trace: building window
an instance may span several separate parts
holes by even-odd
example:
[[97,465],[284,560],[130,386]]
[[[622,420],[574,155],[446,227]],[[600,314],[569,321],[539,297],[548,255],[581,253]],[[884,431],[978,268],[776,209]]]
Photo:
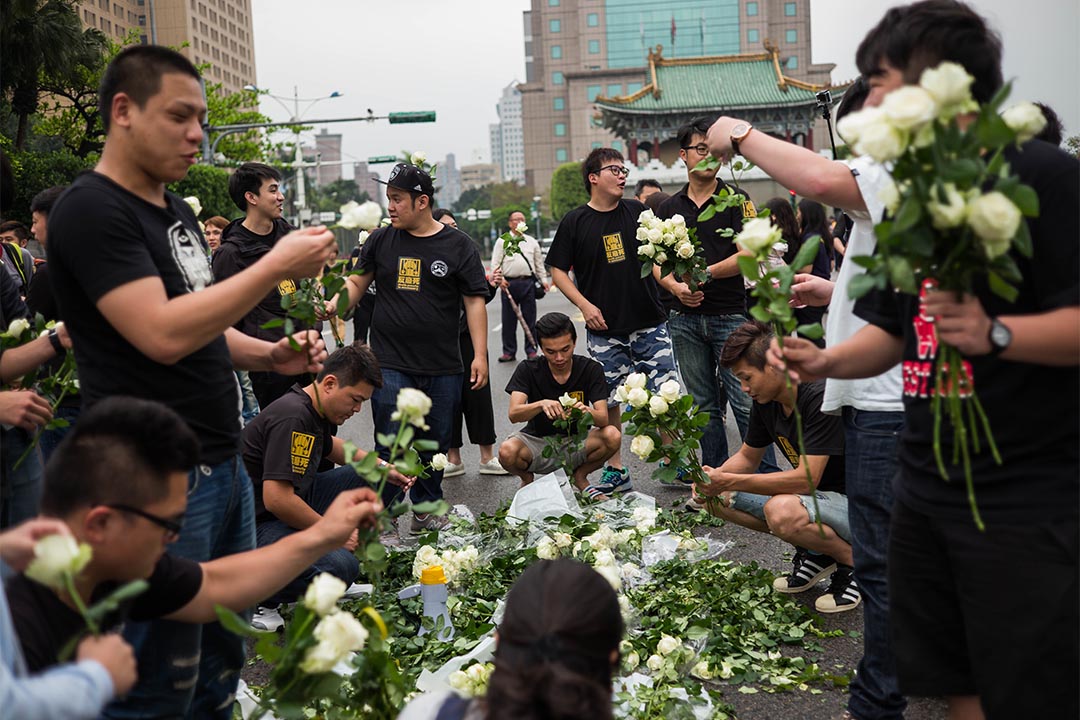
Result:
[[626,91],[627,95],[632,95],[638,92],[643,88],[643,84],[640,82],[631,82],[627,84]]
[[748,17],[757,16],[758,14],[758,2],[746,2],[746,14]]
[[784,12],[785,16],[791,17],[796,16],[797,12],[797,2],[786,2],[784,6]]
[[549,22],[549,29],[551,33],[561,33],[561,19],[551,19]]
[[798,61],[797,56],[793,56],[789,57],[787,64],[788,69],[798,69]]
[[747,43],[755,44],[759,42],[759,29],[749,29],[747,32]]
[[552,45],[551,48],[551,59],[560,59],[562,56],[562,50],[560,45]]
[[555,97],[553,101],[553,109],[556,111],[561,111],[565,109],[565,99],[562,97]]
[[560,4],[560,0],[548,0],[548,5],[553,7],[561,5]]
[[606,93],[608,97],[616,97],[622,94],[622,84],[609,84],[607,87]]
[[[557,163],[566,163],[568,160],[568,154],[567,150],[563,148],[556,149],[555,158]],[[557,0],[552,1],[557,2]]]
[[594,39],[588,41],[588,54],[600,54],[600,41]]
[[552,73],[552,83],[555,85],[560,85],[564,84],[564,77],[562,72],[556,71]]
[[564,137],[566,134],[566,123],[555,123],[554,128],[554,135],[557,137]]
[[597,13],[589,13],[587,16],[587,26],[592,27],[599,27],[599,17]]
[[587,87],[587,100],[590,102],[594,101],[600,95],[601,91],[601,85],[591,85]]
[[786,43],[793,44],[797,43],[797,29],[788,29],[785,34]]

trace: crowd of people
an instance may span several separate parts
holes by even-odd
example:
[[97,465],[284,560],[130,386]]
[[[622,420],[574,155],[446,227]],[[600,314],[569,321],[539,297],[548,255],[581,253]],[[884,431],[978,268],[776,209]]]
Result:
[[[329,355],[318,329],[300,326],[286,337],[281,300],[336,257],[335,236],[324,227],[292,228],[282,217],[282,176],[269,165],[246,163],[231,174],[228,191],[243,218],[199,221],[188,205],[165,189],[197,161],[206,109],[197,68],[173,50],[149,45],[127,48],[109,63],[99,91],[106,143],[95,169],[34,197],[32,233],[17,223],[1,224],[0,327],[36,314],[56,323],[38,337],[0,353],[3,491],[0,500],[0,708],[18,718],[230,717],[245,653],[242,640],[214,621],[216,604],[241,612],[293,602],[320,572],[355,582],[357,531],[393,502],[441,500],[444,477],[464,474],[462,425],[481,450],[480,473],[512,473],[525,485],[562,463],[542,453],[570,406],[593,419],[581,447],[564,447],[573,486],[594,502],[631,489],[616,389],[637,372],[653,390],[677,378],[708,417],[700,457],[710,482],[693,486],[679,467],[669,483],[692,491],[689,506],[792,544],[793,568],[774,582],[776,592],[799,593],[830,583],[813,604],[821,613],[864,612],[863,656],[852,682],[845,717],[878,720],[903,717],[907,696],[944,696],[950,718],[1078,717],[1075,679],[1080,673],[1078,482],[1080,325],[1080,163],[1038,138],[1005,151],[1011,169],[1038,194],[1040,216],[1027,220],[1034,255],[1016,259],[1023,278],[1015,303],[1001,301],[982,282],[972,294],[872,292],[856,303],[847,291],[864,268],[846,258],[873,254],[889,170],[865,156],[833,161],[726,116],[693,120],[676,133],[688,181],[673,194],[646,180],[626,199],[628,168],[617,149],[595,148],[581,164],[588,202],[563,216],[546,257],[528,235],[510,257],[499,242],[488,279],[476,245],[434,201],[435,183],[421,166],[399,162],[384,182],[390,223],[366,238],[342,292],[364,322],[363,337]],[[531,565],[510,592],[486,699],[422,695],[404,709],[403,718],[611,718],[611,688],[624,628],[615,593],[595,571],[570,559]],[[959,62],[972,77],[974,98],[986,103],[1002,86],[1000,40],[980,15],[958,0],[924,0],[890,9],[857,48],[861,79],[846,91],[838,115],[876,105],[942,61]],[[802,243],[821,240],[816,258],[798,271],[793,292],[801,324],[824,319],[825,339],[786,338],[781,348],[767,326],[750,319],[734,236],[758,210],[749,200],[697,220],[719,191],[740,192],[699,161],[738,153],[802,198],[765,202],[788,250],[769,262],[792,262]],[[974,527],[959,466],[943,482],[933,461],[933,397],[903,383],[904,367],[926,353],[927,332],[970,360],[1002,460],[974,456],[975,486],[986,529]],[[381,498],[348,465],[374,452],[386,464],[401,390],[421,390],[432,402],[416,437],[433,441],[419,457],[448,453],[449,465],[414,479],[392,470]],[[683,217],[702,243],[709,280],[699,287],[657,270],[643,278],[637,251],[638,218],[648,206],[659,218]],[[65,534],[93,549],[72,590],[55,590],[24,575],[37,540]],[[525,352],[506,387],[508,420],[523,426],[496,446],[488,363],[488,302],[502,296],[502,362],[517,362],[519,325]],[[70,348],[78,365],[78,391],[56,408],[16,380],[42,365],[60,364]],[[149,581],[146,592],[121,605],[61,663],[61,649],[84,627],[78,608],[137,578]],[[349,457],[335,430],[370,401],[376,434],[374,445]],[[536,297],[554,285],[582,314],[588,356],[575,353],[578,328],[565,313],[536,316]],[[412,512],[406,528],[416,535],[445,527],[445,516]],[[33,434],[55,416],[68,420],[33,447]],[[730,405],[741,443],[730,449],[724,421]],[[523,215],[509,216],[510,233],[523,236]],[[844,211],[835,236],[825,207]],[[11,198],[9,173],[0,184],[6,212]],[[795,408],[802,417],[803,452],[796,439]],[[944,455],[952,455],[952,434],[942,431]]]

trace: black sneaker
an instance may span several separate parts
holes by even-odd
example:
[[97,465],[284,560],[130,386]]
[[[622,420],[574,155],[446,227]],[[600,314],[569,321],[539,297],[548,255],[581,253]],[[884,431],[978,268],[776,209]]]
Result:
[[828,591],[815,600],[815,608],[822,613],[837,613],[851,610],[861,605],[861,594],[857,586],[853,573],[853,567],[838,564],[832,576]]
[[789,594],[803,592],[815,586],[831,572],[837,568],[837,562],[829,556],[818,554],[812,554],[804,548],[797,548],[792,561],[794,569],[786,576],[776,578],[773,583],[773,587],[776,591]]

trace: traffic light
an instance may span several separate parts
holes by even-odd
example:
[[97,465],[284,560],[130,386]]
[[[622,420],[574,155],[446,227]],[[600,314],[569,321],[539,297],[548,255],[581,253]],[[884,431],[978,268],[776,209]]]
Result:
[[388,118],[390,124],[419,123],[436,122],[436,111],[416,111],[414,112],[390,112]]

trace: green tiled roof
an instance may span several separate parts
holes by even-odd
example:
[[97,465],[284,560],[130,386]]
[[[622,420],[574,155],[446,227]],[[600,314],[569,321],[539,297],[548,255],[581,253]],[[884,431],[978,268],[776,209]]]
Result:
[[781,73],[775,53],[766,53],[696,58],[666,59],[650,53],[650,83],[633,95],[612,98],[601,96],[594,101],[599,108],[624,113],[660,113],[785,106],[815,104],[815,93],[820,87],[786,77]]

